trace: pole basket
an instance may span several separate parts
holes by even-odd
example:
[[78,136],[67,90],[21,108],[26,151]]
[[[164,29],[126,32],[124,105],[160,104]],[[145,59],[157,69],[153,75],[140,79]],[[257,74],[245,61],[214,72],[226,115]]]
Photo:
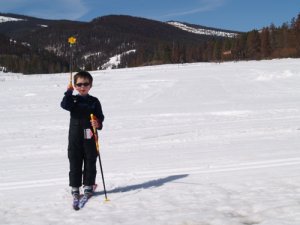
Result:
[[71,46],[72,45],[76,43],[76,38],[72,36],[68,38],[68,42]]

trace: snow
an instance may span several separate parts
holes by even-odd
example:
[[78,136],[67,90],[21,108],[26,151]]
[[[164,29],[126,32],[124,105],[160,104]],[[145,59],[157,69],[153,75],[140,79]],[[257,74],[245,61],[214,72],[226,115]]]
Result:
[[95,53],[90,53],[83,56],[83,57],[85,60],[92,56],[99,56],[103,53],[101,52],[97,52]]
[[7,68],[2,66],[0,66],[0,73],[7,71]]
[[121,56],[126,55],[132,53],[133,53],[137,50],[131,49],[133,50],[129,50],[121,54],[118,54],[110,58],[109,61],[101,66],[101,69],[110,69],[117,68],[118,66],[121,62]]
[[30,44],[26,42],[22,42],[22,45],[28,47],[32,46]]
[[171,21],[167,23],[178,28],[192,33],[204,35],[211,35],[215,36],[228,37],[232,38],[236,36],[237,34],[237,33],[221,31],[220,30],[216,30],[200,28],[196,28],[188,26],[185,24],[179,22]]
[[21,21],[25,19],[23,19],[16,18],[4,16],[0,16],[0,23],[8,22],[17,21]]
[[300,103],[300,59],[283,59],[281,60],[218,63],[201,63],[178,65],[168,65],[100,71],[93,72],[94,85],[90,93],[100,98],[106,118],[104,128],[100,133],[100,148],[109,202],[104,202],[100,170],[97,177],[98,189],[95,195],[82,210],[74,211],[71,206],[71,199],[68,181],[67,141],[69,114],[60,108],[59,104],[68,83],[69,74],[36,75],[28,76],[5,73],[0,74],[0,104],[1,134],[0,145],[0,224],[13,225],[83,224],[130,225],[255,225],[300,225]]

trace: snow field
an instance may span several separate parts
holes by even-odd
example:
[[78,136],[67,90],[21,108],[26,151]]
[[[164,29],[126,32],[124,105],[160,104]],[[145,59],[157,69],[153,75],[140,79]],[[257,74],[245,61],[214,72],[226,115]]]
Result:
[[300,118],[300,59],[286,59],[266,61],[234,62],[218,64],[212,63],[201,63],[181,65],[170,65],[92,72],[95,84],[90,93],[100,99],[106,117],[103,130],[100,134],[100,148],[108,194],[110,202],[104,203],[100,171],[97,177],[99,186],[95,196],[88,203],[85,208],[77,212],[72,209],[68,178],[67,142],[69,114],[60,108],[59,104],[68,83],[68,74],[22,76],[14,74],[0,74],[0,117],[1,121],[0,136],[0,199],[0,224],[64,224],[85,223],[88,218],[89,224],[164,225],[300,225],[300,156],[299,152]]

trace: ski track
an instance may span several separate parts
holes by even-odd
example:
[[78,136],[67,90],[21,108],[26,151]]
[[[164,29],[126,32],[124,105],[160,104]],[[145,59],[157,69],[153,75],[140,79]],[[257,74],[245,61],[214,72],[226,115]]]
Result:
[[[175,169],[169,169],[137,172],[133,174],[129,174],[123,173],[115,174],[107,173],[105,177],[113,183],[115,180],[119,180],[125,177],[134,177],[135,179],[154,178],[158,179],[165,176],[169,176],[186,174],[190,175],[195,174],[223,173],[229,173],[233,171],[252,170],[264,168],[283,167],[291,166],[300,164],[300,158],[286,158],[288,159],[268,160],[264,161],[252,162],[233,164],[219,165],[215,166],[209,165],[208,168],[198,167],[185,168]],[[37,187],[41,187],[63,185],[67,185],[66,178],[62,177],[63,178],[58,178],[37,180],[20,182],[16,182],[0,183],[0,191],[20,189]]]

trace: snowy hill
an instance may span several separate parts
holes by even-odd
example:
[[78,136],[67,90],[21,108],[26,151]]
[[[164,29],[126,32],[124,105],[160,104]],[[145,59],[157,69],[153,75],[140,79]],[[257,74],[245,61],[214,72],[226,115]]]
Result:
[[101,100],[106,118],[103,129],[100,133],[100,148],[108,194],[110,202],[104,203],[100,171],[97,176],[98,188],[96,194],[81,211],[72,210],[68,176],[67,142],[69,114],[60,108],[59,104],[68,83],[69,74],[35,75],[0,74],[1,95],[0,160],[0,224],[11,225],[85,224],[94,225],[102,224],[109,225],[243,225],[247,224],[274,225],[300,225],[300,219],[300,138],[300,59],[285,59],[281,60],[222,63],[204,63],[156,66],[92,72],[95,84],[90,92]]

